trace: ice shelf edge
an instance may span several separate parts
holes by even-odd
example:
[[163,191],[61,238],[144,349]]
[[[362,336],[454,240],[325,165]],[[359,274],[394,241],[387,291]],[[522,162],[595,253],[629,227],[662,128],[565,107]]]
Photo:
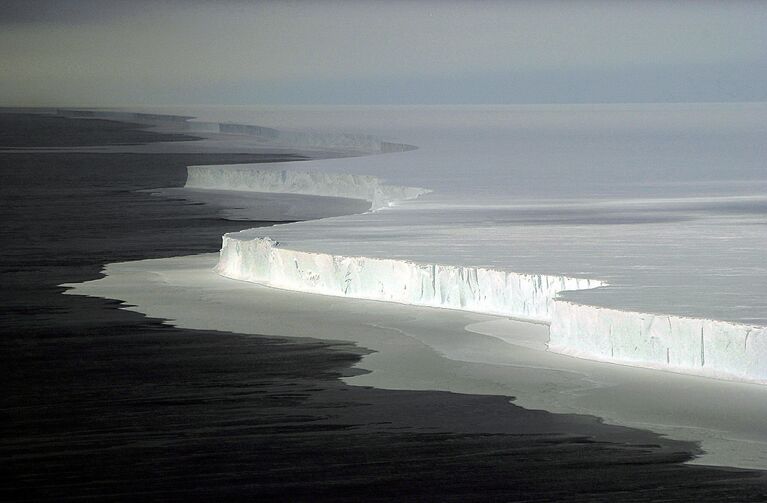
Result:
[[377,177],[342,173],[330,173],[322,171],[305,171],[293,169],[261,169],[252,165],[235,165],[189,166],[185,188],[193,188],[278,193],[286,193],[361,199],[371,202],[371,210],[383,208],[394,202],[416,198],[431,191],[425,188],[390,185],[385,183]]
[[560,292],[595,288],[607,285],[600,280],[563,276],[519,273],[478,267],[418,263],[410,261],[313,253],[284,248],[268,237],[239,238],[236,233],[225,235],[216,272],[225,277],[301,292],[459,310],[540,321],[550,324],[549,350],[576,357],[723,379],[767,383],[767,328],[720,321],[659,314],[641,313],[579,304],[557,298]]

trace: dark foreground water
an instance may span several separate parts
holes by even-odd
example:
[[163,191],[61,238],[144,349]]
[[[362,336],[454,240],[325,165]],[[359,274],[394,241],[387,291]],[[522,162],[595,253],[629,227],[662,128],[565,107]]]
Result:
[[[345,386],[340,379],[365,351],[349,344],[175,329],[140,314],[119,310],[115,301],[61,295],[58,284],[96,278],[103,263],[214,251],[223,232],[242,229],[243,223],[223,221],[209,207],[153,197],[135,190],[183,184],[186,164],[272,161],[274,156],[232,155],[0,153],[0,383],[0,498],[4,500],[194,500],[599,501],[765,501],[767,486],[761,473],[681,465],[697,447],[639,431],[602,425],[595,418],[552,414],[515,407],[507,397],[479,397],[436,392],[396,392]],[[0,115],[2,146],[62,145],[61,129],[68,129],[69,144],[87,145],[94,124],[103,123],[90,145],[171,139],[112,122]]]

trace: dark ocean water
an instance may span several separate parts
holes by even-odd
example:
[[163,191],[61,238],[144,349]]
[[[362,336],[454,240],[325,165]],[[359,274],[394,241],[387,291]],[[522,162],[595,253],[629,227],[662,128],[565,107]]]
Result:
[[[58,284],[96,278],[103,263],[215,251],[222,233],[241,229],[244,223],[222,220],[211,207],[155,197],[136,190],[183,185],[186,164],[272,161],[274,156],[242,155],[31,153],[0,153],[0,377],[4,389],[0,397],[0,500],[123,500],[430,501],[767,501],[767,485],[761,473],[681,465],[697,447],[662,439],[650,433],[603,425],[595,418],[524,410],[509,403],[509,397],[468,396],[437,392],[388,391],[346,386],[340,380],[366,351],[350,344],[176,329],[136,313],[120,310],[115,301],[62,295]],[[0,114],[0,147],[83,145],[191,139],[158,135],[113,122]]]

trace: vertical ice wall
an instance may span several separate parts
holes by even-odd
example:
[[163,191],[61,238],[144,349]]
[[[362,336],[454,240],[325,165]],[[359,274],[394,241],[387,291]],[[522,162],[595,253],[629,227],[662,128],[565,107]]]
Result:
[[767,328],[720,321],[626,311],[578,304],[556,298],[561,291],[595,288],[605,284],[599,280],[550,275],[526,274],[476,267],[416,263],[410,261],[313,253],[282,248],[273,240],[243,232],[225,235],[216,271],[223,276],[303,292],[462,310],[542,321],[550,324],[549,350],[573,356],[720,378],[767,382]]
[[394,201],[412,199],[430,191],[421,188],[389,185],[375,177],[340,173],[330,173],[318,171],[305,171],[281,169],[259,169],[249,165],[217,165],[213,166],[189,166],[186,187],[210,189],[299,194],[363,199],[371,202],[371,209],[379,209]]
[[549,349],[553,351],[574,356],[719,378],[767,382],[767,327],[752,326],[724,321],[625,311],[556,300],[551,320]]
[[602,285],[599,281],[561,276],[522,274],[483,268],[432,264],[422,264],[400,260],[355,257],[305,252],[282,248],[269,238],[251,237],[245,232],[224,235],[219,262],[215,270],[221,275],[235,279],[267,284],[275,287],[305,292],[424,306],[447,308],[549,321],[555,296],[559,291],[592,288]]

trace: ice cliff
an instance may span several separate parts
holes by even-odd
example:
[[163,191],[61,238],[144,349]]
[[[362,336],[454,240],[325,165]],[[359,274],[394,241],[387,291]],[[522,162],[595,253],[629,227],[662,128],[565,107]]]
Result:
[[[767,383],[767,327],[699,318],[631,311],[576,303],[559,296],[561,292],[596,288],[606,285],[598,280],[559,275],[525,274],[505,270],[433,263],[444,259],[424,257],[423,262],[337,254],[325,248],[326,253],[313,253],[310,246],[299,250],[264,237],[263,233],[243,231],[224,236],[217,271],[224,276],[303,292],[462,310],[542,321],[550,325],[549,350],[584,358],[714,377]],[[370,200],[373,211],[396,201],[415,198],[429,191],[421,188],[390,185],[373,176],[326,172],[322,169],[294,170],[276,166],[231,165],[227,166],[193,166],[188,169],[187,188],[302,194]],[[408,150],[411,146],[384,142],[367,135],[283,131],[271,128],[228,123],[192,122],[180,116],[173,121],[187,123],[190,129],[215,133],[244,135],[264,144],[332,148],[368,153]],[[499,183],[504,198],[508,198],[505,184]],[[158,119],[131,115],[130,120]],[[409,222],[404,219],[398,225],[407,230]],[[376,173],[392,173],[382,165]],[[410,180],[400,172],[399,180]],[[442,162],[457,162],[446,157]],[[632,242],[630,233],[625,242]]]
[[370,201],[372,210],[383,208],[395,201],[412,199],[430,191],[420,188],[388,185],[376,177],[341,173],[331,173],[319,171],[304,171],[289,169],[259,169],[249,165],[217,165],[213,166],[189,166],[186,188],[196,188],[277,193],[287,193],[360,199]]
[[600,281],[559,276],[521,274],[484,268],[418,263],[408,261],[346,256],[304,252],[283,248],[270,238],[250,237],[247,231],[225,235],[218,265],[216,269],[221,275],[235,279],[268,284],[275,287],[306,292],[392,302],[422,306],[448,308],[546,321],[550,321],[555,295],[561,291],[596,287],[601,285]]
[[719,378],[767,382],[767,328],[723,321],[667,315],[626,311],[557,300],[551,318],[549,348],[553,351],[574,356]]
[[606,285],[598,280],[563,276],[521,273],[477,267],[417,263],[410,261],[313,253],[288,249],[267,237],[259,237],[245,231],[225,235],[216,271],[223,276],[295,291],[433,307],[454,309],[540,321],[550,324],[549,350],[584,358],[727,379],[767,382],[767,328],[720,321],[626,311],[579,304],[557,298],[560,292],[595,288]]

